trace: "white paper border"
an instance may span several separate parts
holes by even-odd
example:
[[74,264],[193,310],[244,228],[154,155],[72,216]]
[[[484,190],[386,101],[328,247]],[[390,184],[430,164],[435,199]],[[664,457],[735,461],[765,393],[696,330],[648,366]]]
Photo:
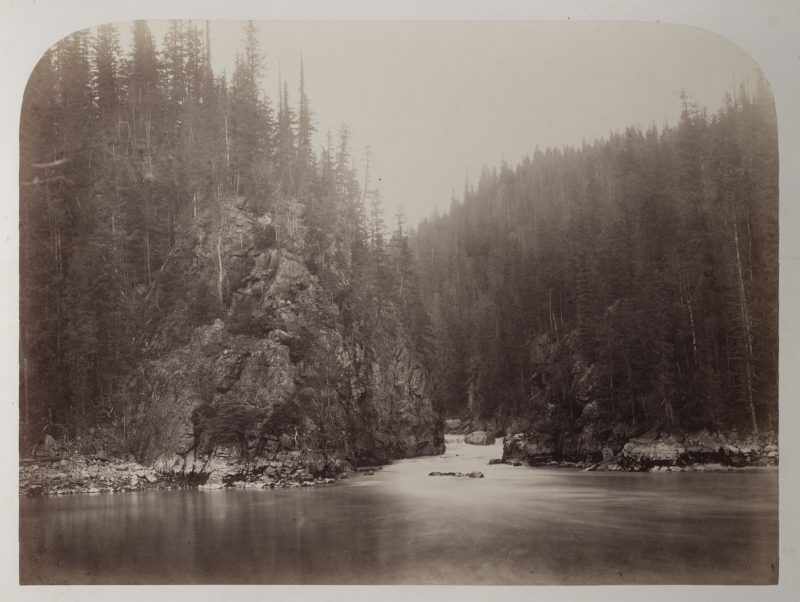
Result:
[[[391,600],[442,599],[465,600],[643,600],[793,600],[800,597],[798,554],[800,514],[800,491],[798,484],[798,436],[800,410],[797,376],[800,366],[800,284],[797,277],[800,264],[800,2],[793,0],[614,0],[462,1],[312,0],[303,2],[226,0],[162,1],[143,0],[113,3],[109,0],[0,0],[0,172],[4,203],[0,203],[0,267],[5,285],[0,289],[2,374],[8,397],[0,412],[1,470],[0,520],[0,583],[2,599],[133,600],[143,597],[159,599],[258,599]],[[780,304],[780,420],[780,585],[768,587],[627,586],[577,587],[209,587],[18,587],[17,498],[18,260],[18,141],[19,109],[26,80],[37,59],[48,46],[73,31],[104,22],[125,21],[137,18],[381,20],[590,20],[663,22],[690,25],[719,33],[749,53],[763,69],[774,91],[778,113],[780,145]]]

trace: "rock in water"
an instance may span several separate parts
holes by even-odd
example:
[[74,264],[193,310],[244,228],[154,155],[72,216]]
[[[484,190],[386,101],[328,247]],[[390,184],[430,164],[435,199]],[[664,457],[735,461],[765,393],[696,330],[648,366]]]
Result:
[[551,435],[532,432],[530,433],[520,433],[507,435],[503,443],[503,460],[512,462],[515,467],[522,464],[537,465],[543,465],[553,460],[555,452],[555,444]]
[[484,478],[484,474],[478,471],[474,471],[469,473],[455,472],[445,472],[433,471],[428,474],[428,476],[442,476],[461,477],[480,478]]
[[492,433],[485,431],[473,431],[465,436],[464,441],[465,443],[475,445],[493,445],[495,442],[495,438]]
[[462,423],[460,419],[445,419],[445,433],[458,433],[462,427]]

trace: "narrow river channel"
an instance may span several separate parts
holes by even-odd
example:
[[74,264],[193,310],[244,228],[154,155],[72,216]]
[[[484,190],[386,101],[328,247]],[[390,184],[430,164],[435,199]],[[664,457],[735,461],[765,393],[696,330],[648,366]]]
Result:
[[[23,583],[106,583],[415,584],[619,584],[773,583],[777,580],[778,534],[778,469],[727,472],[643,473],[588,473],[567,469],[517,467],[486,464],[502,454],[501,446],[470,446],[459,437],[448,436],[445,455],[399,461],[369,476],[352,475],[349,479],[324,487],[276,490],[166,491],[21,499],[21,579]],[[429,477],[429,471],[483,471],[485,478]]]

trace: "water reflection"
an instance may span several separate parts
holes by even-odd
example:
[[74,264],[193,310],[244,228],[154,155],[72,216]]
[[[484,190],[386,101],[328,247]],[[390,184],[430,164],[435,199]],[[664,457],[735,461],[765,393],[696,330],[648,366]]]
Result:
[[[501,454],[500,446],[478,447],[450,438],[445,456],[399,462],[371,476],[358,476],[322,489],[144,492],[121,495],[75,496],[21,500],[21,579],[27,583],[384,583],[484,583],[488,584],[587,583],[769,583],[777,580],[777,472],[660,474],[594,473],[487,465],[488,460]],[[427,477],[430,471],[483,471],[487,478]]]

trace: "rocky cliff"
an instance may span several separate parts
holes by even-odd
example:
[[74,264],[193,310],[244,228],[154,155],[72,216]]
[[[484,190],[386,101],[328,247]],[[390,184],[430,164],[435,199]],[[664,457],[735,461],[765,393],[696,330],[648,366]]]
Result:
[[[344,464],[384,463],[396,458],[438,453],[444,449],[443,422],[431,403],[429,376],[401,326],[371,337],[345,324],[334,292],[305,266],[301,231],[289,232],[278,247],[278,231],[265,219],[256,217],[228,201],[214,214],[200,216],[194,229],[184,235],[180,259],[176,261],[187,277],[196,281],[197,299],[188,300],[185,308],[164,319],[163,334],[151,343],[156,352],[138,366],[124,387],[130,423],[126,435],[136,459],[165,471],[186,472],[208,471],[221,458],[229,458],[228,469],[239,460],[256,464],[277,458],[314,473],[337,472]],[[224,310],[202,315],[203,307],[218,301]],[[339,276],[338,289],[351,285],[344,276]],[[181,330],[182,337],[169,334]]]

